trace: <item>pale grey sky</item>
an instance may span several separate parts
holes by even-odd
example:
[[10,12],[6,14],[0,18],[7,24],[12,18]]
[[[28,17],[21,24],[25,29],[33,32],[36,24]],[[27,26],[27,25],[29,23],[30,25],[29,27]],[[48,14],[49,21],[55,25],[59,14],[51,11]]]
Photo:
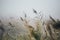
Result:
[[8,17],[12,16],[16,17],[19,16],[23,16],[24,15],[24,11],[28,16],[33,17],[34,17],[35,13],[34,15],[32,9],[33,8],[39,12],[40,11],[42,11],[43,15],[47,15],[45,16],[50,15],[51,15],[56,18],[60,18],[60,0],[0,0],[0,16],[4,16],[5,17],[10,16]]

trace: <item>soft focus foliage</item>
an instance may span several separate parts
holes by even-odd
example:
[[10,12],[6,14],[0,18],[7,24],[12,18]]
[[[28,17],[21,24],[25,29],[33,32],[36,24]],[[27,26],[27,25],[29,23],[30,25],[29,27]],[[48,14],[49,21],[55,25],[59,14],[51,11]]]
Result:
[[[32,19],[28,19],[26,14],[25,14],[25,18],[20,17],[19,19],[14,19],[13,17],[12,19],[3,19],[3,20],[2,19],[0,20],[0,40],[60,40],[60,31],[59,30],[60,30],[60,21],[59,20],[56,20],[54,19],[50,16],[50,20],[47,21],[43,21],[41,16],[40,16],[40,13],[37,13],[37,11],[33,9],[34,12],[38,16]],[[41,17],[41,18],[40,17]]]

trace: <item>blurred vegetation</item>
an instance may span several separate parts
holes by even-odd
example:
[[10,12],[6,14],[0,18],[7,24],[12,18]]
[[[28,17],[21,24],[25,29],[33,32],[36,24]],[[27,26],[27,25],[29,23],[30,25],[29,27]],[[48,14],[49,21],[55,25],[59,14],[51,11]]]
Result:
[[[27,18],[27,15],[25,13],[25,18],[20,17],[20,19],[9,19],[8,21],[4,20],[0,20],[0,40],[60,40],[60,20],[58,20],[60,19],[56,20],[54,18],[50,16],[49,15],[50,19],[51,20],[45,21],[44,22],[42,18],[44,17],[40,15],[40,11],[38,14],[37,12],[34,8],[33,11],[37,16],[34,18],[30,20],[33,20],[34,19],[36,26],[35,24],[36,30],[35,30],[33,26],[29,25],[29,21],[30,22]],[[35,20],[35,18],[36,18],[36,19]],[[32,25],[33,25],[33,24],[32,23]]]

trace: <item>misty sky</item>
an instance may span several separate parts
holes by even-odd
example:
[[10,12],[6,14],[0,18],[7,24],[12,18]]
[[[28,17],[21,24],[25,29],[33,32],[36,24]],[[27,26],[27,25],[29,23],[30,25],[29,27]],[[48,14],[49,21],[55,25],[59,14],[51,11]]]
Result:
[[52,17],[59,18],[60,20],[60,0],[0,0],[0,18],[2,16],[7,17],[7,16],[11,17],[14,16],[15,17],[24,16],[24,14],[25,12],[28,16],[33,17],[34,17],[35,14],[34,14],[32,9],[38,10],[36,11],[39,12],[41,11],[43,15],[47,16],[46,17],[49,15],[54,16]]

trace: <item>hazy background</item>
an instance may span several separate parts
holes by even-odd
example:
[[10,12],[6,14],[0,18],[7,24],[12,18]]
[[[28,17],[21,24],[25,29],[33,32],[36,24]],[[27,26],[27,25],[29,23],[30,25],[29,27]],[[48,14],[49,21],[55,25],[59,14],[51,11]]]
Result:
[[33,8],[39,12],[41,11],[42,14],[46,16],[47,19],[48,15],[50,15],[54,17],[55,18],[59,18],[60,20],[60,0],[0,0],[0,17],[15,17],[24,16],[24,12],[25,13],[29,16],[27,17],[31,16],[29,17],[34,17],[35,15],[33,12],[32,8],[33,10]]

